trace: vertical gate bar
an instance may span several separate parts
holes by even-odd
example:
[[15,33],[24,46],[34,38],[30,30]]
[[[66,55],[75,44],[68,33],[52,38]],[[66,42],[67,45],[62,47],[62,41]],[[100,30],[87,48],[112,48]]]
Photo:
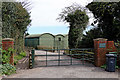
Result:
[[83,58],[83,66],[85,63],[85,51],[84,49]]
[[46,68],[47,66],[47,49],[46,51]]
[[58,59],[59,57],[58,62],[58,66],[60,66],[60,51],[59,49]]
[[84,48],[82,51],[82,63],[84,66],[83,59],[84,57],[83,56]]
[[[71,56],[71,66],[72,64],[72,54]],[[68,51],[71,52],[71,51],[72,50]]]
[[35,54],[35,50],[30,51],[32,52],[32,69],[34,66],[34,60]]
[[60,64],[60,52],[59,54],[59,66]]
[[85,50],[82,52],[84,52],[83,55],[83,66],[85,63]]

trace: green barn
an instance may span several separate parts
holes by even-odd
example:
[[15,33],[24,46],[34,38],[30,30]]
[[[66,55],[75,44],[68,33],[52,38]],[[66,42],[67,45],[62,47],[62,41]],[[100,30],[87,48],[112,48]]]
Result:
[[64,46],[67,50],[68,48],[68,35],[66,33],[64,36]]
[[28,35],[25,39],[25,46],[30,47],[38,48],[37,47],[38,44],[39,46],[39,40],[40,34],[34,34],[32,35]]
[[64,36],[61,34],[57,34],[59,35],[55,35],[55,48],[58,49],[63,49],[64,47]]
[[53,35],[49,33],[46,33],[42,34],[39,38],[39,45],[40,47],[44,47],[53,48],[54,46],[54,35]]
[[39,48],[37,47],[41,48],[56,49],[64,49],[68,48],[68,35],[67,34],[65,35],[60,34],[56,35],[54,35],[49,33],[45,33],[43,34],[34,34],[26,36],[25,41],[25,46],[28,47]]

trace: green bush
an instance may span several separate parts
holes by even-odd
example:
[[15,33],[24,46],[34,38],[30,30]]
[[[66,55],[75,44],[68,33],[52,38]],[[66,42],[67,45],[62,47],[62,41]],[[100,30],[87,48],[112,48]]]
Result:
[[9,52],[8,52],[4,50],[2,50],[2,54],[3,52],[2,57],[2,63],[9,63],[10,59],[10,55]]
[[[106,69],[106,64],[105,64],[100,67]],[[114,67],[117,69],[120,67],[116,66]]]
[[2,64],[0,64],[0,77],[2,74]]
[[18,55],[13,58],[16,60],[20,60],[24,57],[22,56]]
[[9,75],[16,72],[16,68],[10,64],[6,63],[8,64],[3,64],[2,67],[2,74]]
[[20,60],[24,57],[17,55],[15,56],[14,57],[14,64],[15,66],[18,62]]
[[14,56],[14,64],[15,66],[18,62],[20,60],[27,55],[26,54],[25,52],[22,52],[18,55]]
[[15,57],[14,55],[14,64],[15,66],[18,62],[20,60],[24,57],[20,55],[16,55]]
[[18,62],[18,60],[14,60],[14,64],[15,66]]
[[5,74],[5,75],[9,75],[16,72],[16,68],[10,64],[9,65],[11,53],[12,55],[14,53],[14,49],[10,48],[6,51],[7,50],[4,50],[0,49],[1,53],[2,51],[2,55],[0,55],[0,56],[2,59],[2,61],[3,65],[0,65],[0,73],[3,73],[1,74],[0,75]]
[[20,55],[21,56],[25,57],[26,55],[26,53],[25,52],[21,52]]
[[6,51],[7,50],[2,50],[2,63],[5,63],[3,64],[8,63],[9,63],[11,54],[15,53],[14,52],[14,49],[10,48]]

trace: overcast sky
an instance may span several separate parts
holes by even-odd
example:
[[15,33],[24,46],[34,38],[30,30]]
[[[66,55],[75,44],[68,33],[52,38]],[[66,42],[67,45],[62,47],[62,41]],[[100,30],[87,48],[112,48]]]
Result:
[[[60,22],[56,20],[56,19],[62,10],[63,9],[68,6],[72,5],[74,3],[80,4],[80,5],[84,6],[91,2],[93,0],[30,0],[32,4],[31,15],[32,23],[30,24],[32,24],[28,31],[31,34],[37,34],[35,33],[39,34],[49,32],[55,34],[60,34],[58,33],[67,34],[69,30],[68,26],[70,25],[63,23],[65,22]],[[92,21],[92,20],[93,19],[89,20]]]

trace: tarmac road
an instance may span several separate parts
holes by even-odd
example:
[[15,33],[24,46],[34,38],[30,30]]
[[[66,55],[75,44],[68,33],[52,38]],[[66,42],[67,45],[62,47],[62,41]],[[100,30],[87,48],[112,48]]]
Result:
[[[9,78],[118,78],[118,71],[114,72],[107,72],[103,69],[99,67],[89,66],[82,65],[76,66],[72,66],[73,65],[69,66],[60,66],[44,67],[36,67],[32,69],[22,70],[17,71],[17,74],[13,74],[13,75],[6,77]],[[36,51],[36,54],[41,54],[41,51]],[[38,61],[40,58],[37,58]]]

